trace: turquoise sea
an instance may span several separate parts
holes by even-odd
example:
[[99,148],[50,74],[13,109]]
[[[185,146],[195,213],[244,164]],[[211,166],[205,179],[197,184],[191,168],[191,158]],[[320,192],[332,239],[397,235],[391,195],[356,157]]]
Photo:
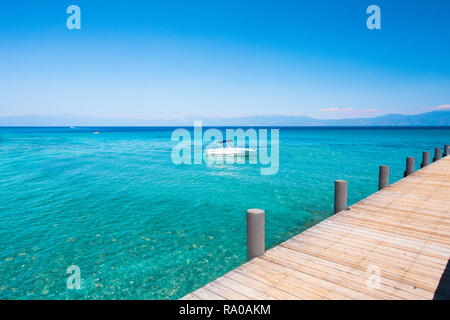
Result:
[[[177,299],[245,262],[246,258],[245,209],[255,207],[265,209],[267,246],[272,247],[328,217],[332,213],[334,180],[347,179],[349,184],[349,204],[359,201],[377,190],[379,164],[389,165],[391,183],[402,178],[406,156],[415,156],[417,169],[421,160],[421,153],[450,143],[450,128],[280,128],[280,166],[277,175],[262,176],[258,165],[242,164],[216,166],[196,165],[174,165],[171,160],[171,134],[174,128],[82,128],[0,128],[0,299]],[[81,270],[81,289],[68,290],[66,268],[76,264]]]

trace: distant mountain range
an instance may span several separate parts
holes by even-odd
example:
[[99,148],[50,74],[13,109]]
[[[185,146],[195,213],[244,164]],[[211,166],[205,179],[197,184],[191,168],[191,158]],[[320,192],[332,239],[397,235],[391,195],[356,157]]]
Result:
[[336,119],[322,120],[304,116],[285,116],[281,115],[265,116],[254,116],[231,118],[196,118],[174,119],[169,120],[163,119],[151,119],[147,120],[129,119],[112,119],[74,115],[56,116],[30,115],[0,117],[0,126],[192,126],[194,120],[202,120],[204,126],[450,126],[450,110],[440,110],[414,115],[390,114],[370,118]]

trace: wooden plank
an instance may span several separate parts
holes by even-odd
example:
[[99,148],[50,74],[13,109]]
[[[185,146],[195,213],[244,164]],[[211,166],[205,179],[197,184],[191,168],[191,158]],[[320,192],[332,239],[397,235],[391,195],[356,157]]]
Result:
[[413,262],[426,264],[430,264],[434,266],[445,266],[447,263],[446,259],[423,254],[419,250],[415,250],[408,247],[404,249],[390,242],[381,240],[372,240],[374,242],[369,242],[371,239],[364,237],[356,237],[349,233],[345,234],[343,233],[339,233],[335,230],[328,230],[325,232],[322,228],[309,231],[308,236],[321,238],[325,240],[331,241],[351,247],[360,248],[362,249],[371,248],[376,252],[383,253],[387,257],[402,257],[407,260]]
[[[181,300],[203,300],[198,296],[197,292],[195,293],[191,293],[187,295],[180,299]],[[203,288],[201,288],[196,291],[200,290],[203,290]]]
[[245,273],[235,272],[229,272],[225,277],[232,279],[256,289],[270,297],[270,299],[275,300],[281,299],[282,300],[294,299],[298,299],[298,297],[291,295],[284,291],[278,289],[263,282],[257,280],[250,277]]
[[249,300],[251,299],[247,296],[239,292],[229,288],[221,284],[216,281],[214,281],[204,286],[204,288],[226,299],[231,300],[235,299],[240,300]]
[[440,271],[446,266],[446,263],[440,263],[440,264],[432,262],[425,256],[422,264],[416,260],[421,258],[420,254],[410,254],[407,252],[403,252],[400,250],[393,251],[388,247],[381,246],[376,243],[366,243],[365,246],[360,245],[362,241],[358,242],[358,239],[352,239],[347,237],[343,240],[332,240],[324,238],[325,235],[321,234],[320,235],[311,233],[307,237],[295,238],[286,243],[296,243],[294,241],[309,245],[314,248],[317,247],[331,250],[337,253],[349,254],[355,257],[362,257],[375,262],[379,259],[383,260],[388,256],[392,265],[403,265],[406,263],[419,263],[424,269],[424,273]]
[[[336,214],[296,236],[267,251],[263,256],[252,260],[188,295],[182,299],[369,299],[449,299],[450,278],[447,274],[445,279],[443,273],[450,259],[450,157],[445,157],[353,205],[349,209]],[[380,283],[375,288],[368,284],[369,274],[367,269],[374,266],[380,270]]]
[[[357,229],[356,227],[344,224],[339,221],[335,221],[331,224],[326,220],[324,224],[320,223],[320,227],[325,228],[333,228],[336,232],[336,230],[344,232],[353,233],[356,235],[361,235],[366,236],[370,238],[383,240],[396,245],[400,246],[404,246],[408,248],[413,252],[420,252],[420,247],[423,253],[425,249],[432,256],[440,257],[445,260],[450,256],[450,251],[446,248],[438,244],[434,243],[425,242],[421,240],[409,238],[402,235],[393,234],[382,230],[373,230],[360,225]],[[425,247],[422,248],[422,246],[426,243]]]
[[229,288],[241,293],[250,298],[256,300],[267,300],[274,299],[274,297],[270,295],[260,291],[257,289],[240,282],[228,276],[224,276],[216,280],[216,282],[221,284]]
[[283,290],[294,296],[298,299],[320,299],[327,293],[322,291],[322,296],[319,287],[313,285],[309,285],[306,283],[297,279],[292,279],[292,282],[287,280],[291,280],[288,276],[270,270],[260,265],[266,263],[265,261],[259,258],[260,259],[254,259],[251,264],[247,264],[245,268],[241,272],[245,270],[245,274],[253,278],[270,285],[271,286],[278,289]]
[[[291,255],[282,255],[281,263],[293,263],[292,267],[303,272],[308,272],[309,268],[313,269],[312,274],[340,285],[344,285],[350,288],[355,288],[355,290],[363,290],[363,293],[367,288],[366,282],[368,278],[366,270],[355,269],[338,263],[301,253],[297,252],[295,258]],[[430,297],[430,292],[411,286],[397,283],[387,278],[383,277],[379,289],[371,290],[370,294],[377,298],[380,289],[380,294],[386,293],[390,295],[402,297],[408,296],[414,299],[421,299]],[[278,258],[274,250],[270,250],[263,258],[270,260]],[[278,247],[279,251],[286,250],[291,250],[286,248]],[[356,289],[361,287],[364,289]]]
[[205,300],[224,300],[226,299],[210,291],[203,287],[195,291],[195,293],[200,299]]
[[351,254],[347,254],[329,249],[324,249],[319,247],[298,245],[294,241],[282,244],[284,246],[302,253],[314,256],[365,271],[371,266],[375,266],[381,269],[384,277],[397,281],[404,279],[405,277],[409,278],[409,282],[413,285],[432,292],[436,287],[442,273],[436,274],[432,275],[432,279],[430,274],[423,274],[412,272],[410,268],[410,264],[399,265],[389,260],[376,259],[368,253],[367,257]]

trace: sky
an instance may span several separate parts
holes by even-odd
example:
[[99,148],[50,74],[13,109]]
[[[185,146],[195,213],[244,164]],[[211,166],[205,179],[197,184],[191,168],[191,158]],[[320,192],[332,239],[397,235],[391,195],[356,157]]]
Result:
[[[163,119],[190,117],[235,117],[255,115],[304,115],[320,118],[339,118],[375,116],[388,113],[414,114],[448,107],[450,103],[450,0],[412,1],[346,0],[284,1],[246,0],[120,1],[81,1],[71,0],[37,1],[3,0],[0,4],[0,116],[35,114],[62,115],[72,114],[110,118]],[[68,5],[77,4],[81,10],[81,29],[69,30],[66,25]],[[381,29],[368,30],[366,23],[368,5],[379,5],[381,12]]]

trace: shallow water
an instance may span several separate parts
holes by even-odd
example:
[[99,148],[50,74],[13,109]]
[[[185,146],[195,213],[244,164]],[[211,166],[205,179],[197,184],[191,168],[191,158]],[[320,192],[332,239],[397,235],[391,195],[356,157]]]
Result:
[[[177,299],[245,262],[246,258],[245,209],[255,207],[265,209],[267,246],[272,247],[329,216],[332,212],[334,179],[347,179],[349,184],[349,205],[377,191],[379,164],[390,165],[390,182],[401,179],[407,155],[416,157],[416,170],[420,164],[422,151],[433,151],[435,147],[450,143],[450,128],[281,128],[280,133],[280,166],[277,175],[261,176],[259,165],[241,164],[216,166],[196,165],[174,165],[171,160],[172,143],[170,139],[173,128],[0,128],[0,299]],[[81,272],[81,290],[68,290],[66,268],[71,265],[79,265]]]

